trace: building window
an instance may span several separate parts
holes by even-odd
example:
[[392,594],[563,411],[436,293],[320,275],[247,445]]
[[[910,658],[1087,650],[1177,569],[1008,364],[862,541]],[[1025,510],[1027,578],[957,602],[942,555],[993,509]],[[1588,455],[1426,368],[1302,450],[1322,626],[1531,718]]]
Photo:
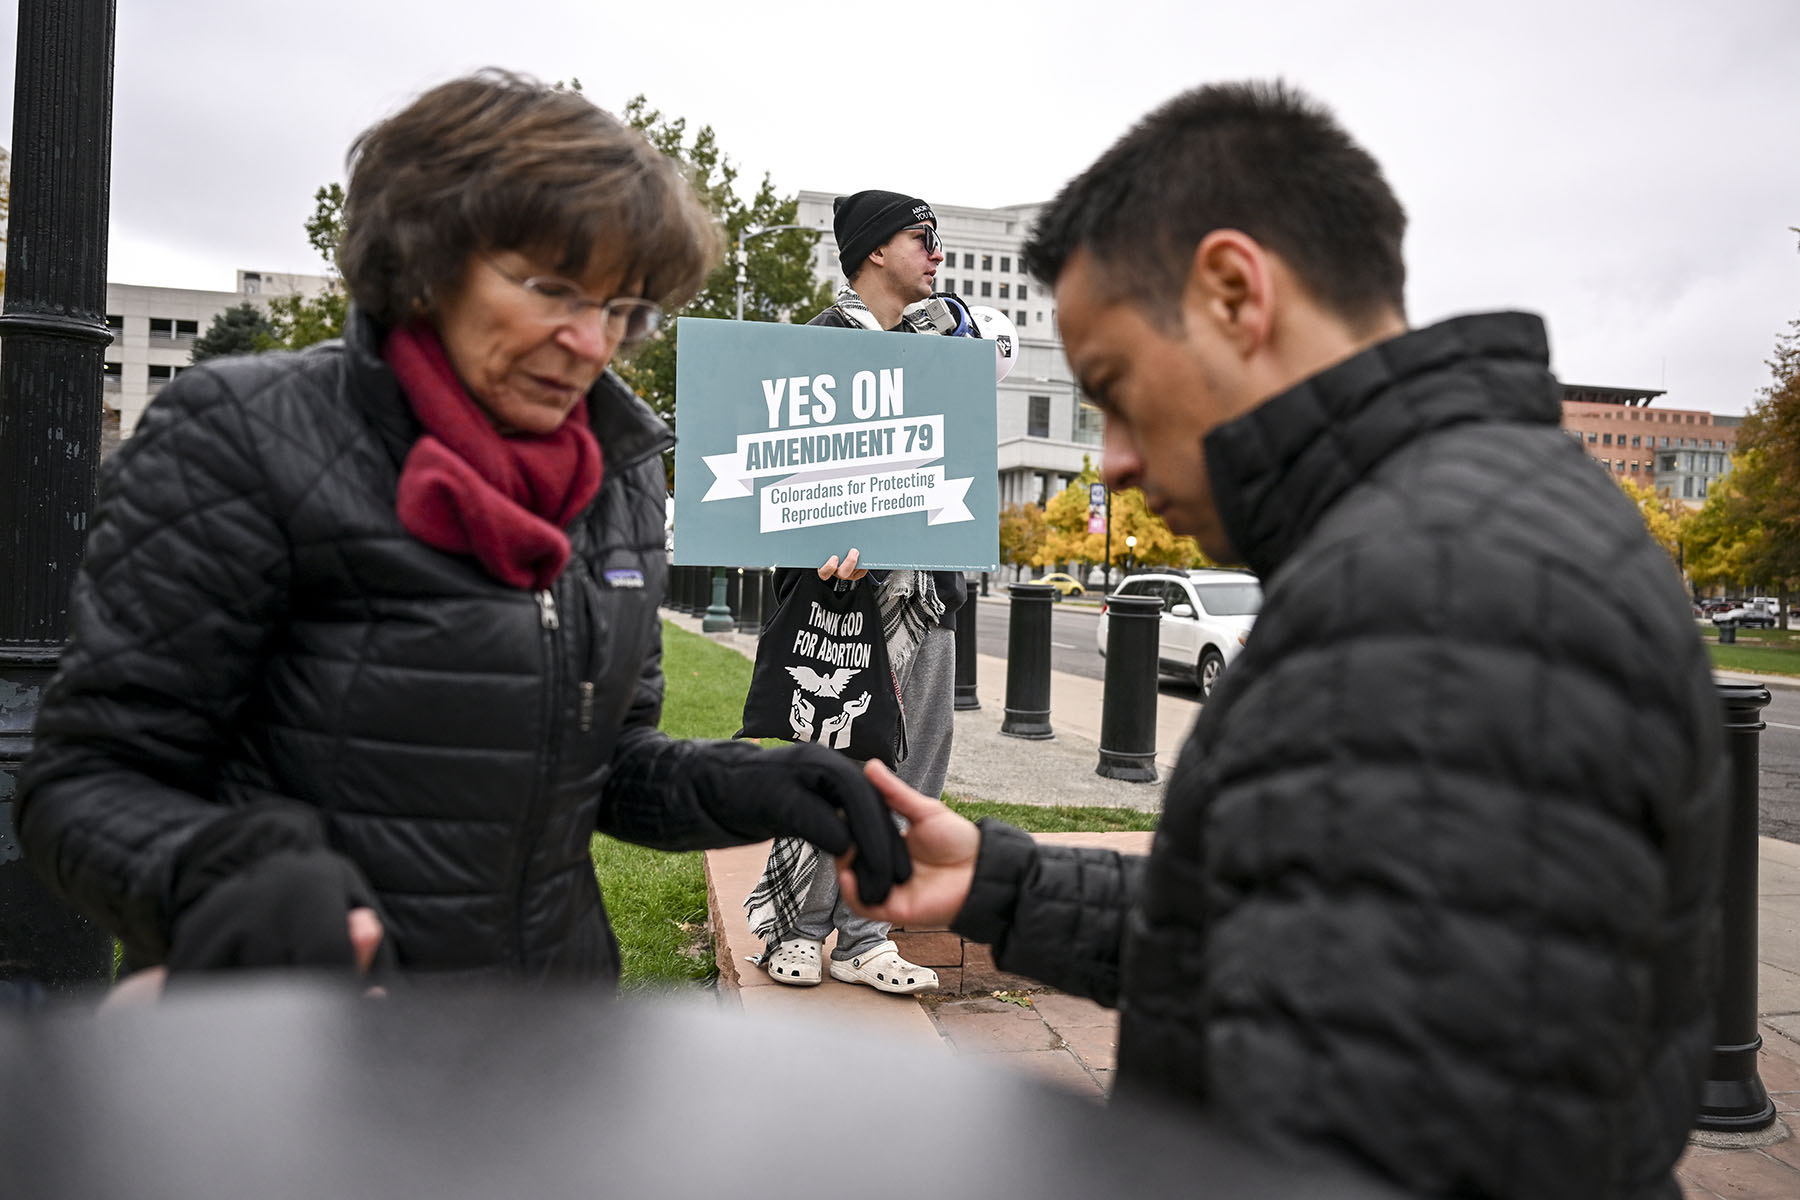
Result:
[[1631,439],[1631,446],[1635,448],[1641,446],[1641,437],[1638,435],[1633,435]]
[[1612,435],[1609,433],[1603,433],[1601,436],[1601,444],[1610,446],[1612,443]]
[[982,270],[989,271],[993,270],[993,263],[994,255],[985,253],[982,257],[981,266]]
[[198,334],[198,322],[194,320],[176,320],[175,325],[175,337],[180,338],[196,338]]
[[982,281],[980,287],[980,293],[982,297],[990,297],[992,294],[992,283],[989,281]]
[[1011,273],[1011,260],[1009,256],[1002,256],[1000,260],[1000,271],[1006,273]]
[[1640,470],[1640,464],[1638,460],[1633,460],[1630,464],[1630,471],[1637,474]]
[[1100,410],[1092,404],[1078,397],[1075,410],[1074,439],[1077,443],[1099,447],[1103,441],[1103,419]]
[[944,282],[944,290],[953,293],[956,291],[956,281],[952,278],[947,278]]
[[1010,282],[1003,281],[998,284],[999,289],[998,293],[1000,299],[1010,299]]
[[1020,283],[1017,289],[1017,300],[1024,301],[1028,299],[1028,289],[1026,284]]
[[116,392],[122,389],[122,363],[103,363],[102,373],[103,377],[103,392]]
[[1598,435],[1593,432],[1587,432],[1586,439],[1589,445],[1594,444],[1597,442]]
[[1049,438],[1050,396],[1032,395],[1028,400],[1027,437]]
[[122,314],[107,314],[106,320],[108,328],[115,333],[123,333],[124,318]]
[[1018,310],[1017,315],[1017,323],[1018,327],[1022,328],[1028,323],[1029,317],[1029,313],[1024,310]]
[[1044,312],[1040,310],[1036,314],[1036,319],[1037,323],[1042,323],[1044,319]]
[[174,339],[174,323],[171,319],[149,318],[149,336],[153,339]]
[[962,265],[965,270],[973,269],[974,265],[973,255],[965,252],[962,256]]

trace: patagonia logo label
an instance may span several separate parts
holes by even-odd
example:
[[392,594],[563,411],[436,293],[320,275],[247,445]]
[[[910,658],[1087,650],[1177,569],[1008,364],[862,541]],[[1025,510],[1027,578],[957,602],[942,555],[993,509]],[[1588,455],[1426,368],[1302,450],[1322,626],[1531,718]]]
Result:
[[610,587],[619,588],[635,588],[640,589],[644,587],[644,580],[642,572],[636,569],[623,568],[605,570],[603,574],[605,581]]

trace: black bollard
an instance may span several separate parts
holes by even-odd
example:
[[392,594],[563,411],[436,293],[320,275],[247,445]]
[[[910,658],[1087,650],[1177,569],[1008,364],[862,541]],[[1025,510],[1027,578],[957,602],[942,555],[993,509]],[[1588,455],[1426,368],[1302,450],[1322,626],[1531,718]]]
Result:
[[684,611],[687,616],[703,617],[710,595],[710,568],[698,565],[688,567],[687,590]]
[[745,570],[740,567],[729,567],[725,569],[726,587],[726,606],[731,615],[731,628],[735,631],[739,625],[739,615],[742,611],[743,603],[742,593]]
[[1158,596],[1107,596],[1102,618],[1108,622],[1100,749],[1096,773],[1103,777],[1130,782],[1156,782],[1156,720],[1160,619],[1164,604]]
[[1005,708],[1001,734],[1040,741],[1055,736],[1050,723],[1052,603],[1057,591],[1052,585],[1023,583],[1011,585]]
[[1716,1004],[1715,1045],[1711,1069],[1703,1085],[1700,1109],[1693,1125],[1699,1130],[1748,1133],[1772,1125],[1776,1112],[1758,1072],[1757,1055],[1763,1043],[1757,1029],[1758,838],[1759,734],[1765,727],[1759,711],[1771,701],[1769,690],[1758,684],[1718,683],[1730,768],[1730,789],[1721,914],[1723,937],[1720,985]]
[[727,601],[729,568],[716,566],[709,569],[707,605],[703,610],[702,631],[708,633],[732,631],[735,622]]
[[112,939],[102,928],[68,908],[28,868],[12,836],[17,769],[30,748],[41,695],[67,637],[69,592],[81,564],[99,466],[102,425],[101,366],[111,335],[105,322],[115,19],[115,0],[23,0],[17,7],[10,217],[0,367],[0,566],[0,980],[29,995],[39,985],[58,990],[108,982],[113,971]]
[[671,563],[666,571],[663,583],[662,597],[660,603],[661,608],[674,608],[678,574],[679,569]]
[[759,638],[762,628],[763,579],[769,574],[764,569],[744,568],[740,592],[741,598],[737,623],[738,631]]
[[978,601],[976,595],[971,591],[956,614],[954,711],[979,710],[981,706],[976,694],[977,684],[977,613]]

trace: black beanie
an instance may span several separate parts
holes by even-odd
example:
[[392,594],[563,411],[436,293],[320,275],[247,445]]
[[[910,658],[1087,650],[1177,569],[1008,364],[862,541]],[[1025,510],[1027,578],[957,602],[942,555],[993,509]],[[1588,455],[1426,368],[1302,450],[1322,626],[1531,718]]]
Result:
[[896,232],[909,226],[930,222],[935,226],[936,218],[929,205],[920,199],[889,191],[868,190],[834,199],[833,231],[839,248],[840,264],[847,278],[853,276],[866,257],[883,244]]

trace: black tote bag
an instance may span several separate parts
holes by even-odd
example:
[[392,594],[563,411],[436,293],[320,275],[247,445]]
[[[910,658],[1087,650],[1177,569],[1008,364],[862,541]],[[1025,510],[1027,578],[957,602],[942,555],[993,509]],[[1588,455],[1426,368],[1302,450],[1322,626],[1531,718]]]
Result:
[[775,738],[793,742],[815,742],[860,760],[879,759],[891,767],[904,757],[903,713],[887,652],[874,586],[868,581],[820,580],[815,572],[806,571],[779,604],[761,636],[738,737]]

